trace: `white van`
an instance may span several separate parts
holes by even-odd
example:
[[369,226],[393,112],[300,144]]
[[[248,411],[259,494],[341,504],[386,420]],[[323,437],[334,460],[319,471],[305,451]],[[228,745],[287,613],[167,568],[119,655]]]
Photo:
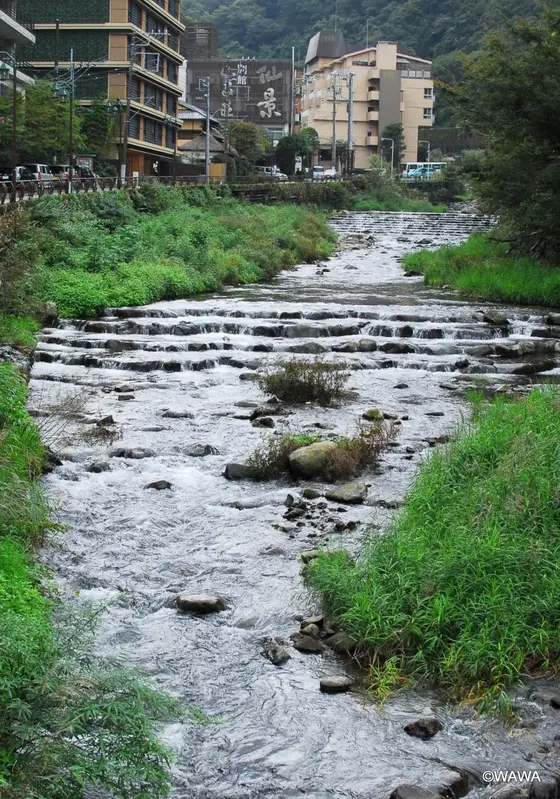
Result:
[[50,183],[54,181],[54,177],[52,172],[51,167],[45,164],[31,163],[26,163],[25,165],[33,174],[35,180],[42,182]]
[[279,181],[284,181],[288,179],[284,173],[280,172],[277,166],[255,166],[255,172],[258,176],[263,177],[267,179]]

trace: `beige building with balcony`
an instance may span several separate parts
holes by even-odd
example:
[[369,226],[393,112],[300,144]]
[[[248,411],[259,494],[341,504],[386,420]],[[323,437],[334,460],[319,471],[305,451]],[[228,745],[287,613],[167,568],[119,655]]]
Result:
[[354,118],[353,132],[354,152],[354,168],[369,168],[371,155],[380,154],[382,133],[386,126],[393,123],[403,123],[406,142],[406,149],[402,157],[403,162],[416,162],[420,128],[433,126],[434,116],[434,92],[430,61],[399,52],[397,43],[381,42],[363,49],[347,52],[342,33],[322,30],[310,40],[301,90],[301,125],[315,128],[319,134],[321,150],[330,150],[334,129],[336,141],[348,141],[349,78],[353,72],[354,100],[353,104]]
[[86,105],[94,96],[110,101],[119,101],[118,108],[129,109],[128,120],[123,112],[116,144],[122,155],[125,125],[128,124],[127,174],[169,174],[177,144],[177,105],[181,92],[178,82],[178,70],[184,59],[179,50],[180,36],[186,28],[180,20],[180,0],[82,0],[58,0],[55,4],[41,0],[25,0],[27,12],[34,20],[37,39],[36,46],[26,54],[35,75],[53,78],[56,61],[61,70],[68,71],[71,52],[77,65],[76,99]]

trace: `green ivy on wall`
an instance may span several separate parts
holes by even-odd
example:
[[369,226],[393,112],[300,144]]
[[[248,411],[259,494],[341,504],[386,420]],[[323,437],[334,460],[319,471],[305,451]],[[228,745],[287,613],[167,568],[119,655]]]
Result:
[[57,18],[63,23],[98,23],[109,22],[109,0],[50,0],[19,0],[19,8],[28,17],[36,23],[55,23]]

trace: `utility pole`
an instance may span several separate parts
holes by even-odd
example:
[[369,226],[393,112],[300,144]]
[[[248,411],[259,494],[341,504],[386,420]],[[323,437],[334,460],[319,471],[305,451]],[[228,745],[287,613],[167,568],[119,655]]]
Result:
[[333,77],[333,83],[332,88],[333,92],[332,127],[332,140],[331,155],[332,165],[336,170],[336,77]]
[[54,68],[56,72],[58,69],[60,58],[60,20],[58,17],[55,22],[56,23],[55,36],[55,45]]
[[291,73],[290,112],[289,127],[289,132],[290,136],[294,135],[295,127],[295,48],[293,45],[292,50]]
[[16,185],[17,181],[17,70],[16,47],[14,42],[12,54],[13,56],[13,67],[12,78],[13,82],[12,89],[13,94],[12,101],[12,174],[11,202],[15,204],[17,197]]
[[126,103],[124,113],[124,128],[122,138],[122,153],[120,169],[120,178],[125,180],[128,176],[128,150],[129,128],[129,122],[131,114],[131,91],[133,75],[133,60],[135,52],[135,38],[133,34],[130,38],[130,43],[126,45],[130,47],[126,83]]
[[349,74],[349,90],[348,113],[348,138],[347,147],[348,151],[347,156],[347,174],[352,174],[353,170],[354,146],[353,136],[354,128],[354,77],[355,73],[351,71]]
[[229,151],[230,147],[229,113],[231,90],[231,84],[232,80],[229,71],[229,67],[228,67],[224,76],[224,88],[221,95],[225,97],[225,108],[224,106],[225,114],[225,145],[224,143],[226,170],[226,183],[228,179]]
[[73,139],[74,110],[75,88],[74,54],[73,47],[70,52],[70,97],[69,122],[70,126],[69,131],[69,166],[68,189],[68,194],[72,193],[73,169],[74,152]]
[[427,145],[428,155],[428,162],[427,160],[428,168],[428,178],[430,175],[430,169],[431,147],[431,142],[426,140],[419,140],[418,143],[421,144]]
[[[206,91],[206,120],[205,143],[205,169],[206,183],[210,184],[210,78],[208,75],[205,79]],[[226,165],[226,174],[227,172],[227,163]]]

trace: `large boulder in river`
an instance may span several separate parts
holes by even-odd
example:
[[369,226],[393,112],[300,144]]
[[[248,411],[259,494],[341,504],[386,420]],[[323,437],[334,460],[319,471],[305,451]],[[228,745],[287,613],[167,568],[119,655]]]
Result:
[[367,495],[368,489],[364,482],[356,480],[337,487],[326,494],[326,498],[331,501],[346,504],[358,504],[363,503]]
[[195,594],[195,595],[180,594],[175,601],[178,610],[185,613],[207,614],[226,610],[226,604],[223,598],[218,595]]
[[325,477],[325,471],[327,470],[330,456],[336,448],[336,444],[331,441],[320,441],[297,449],[289,455],[289,465],[291,473],[296,477],[304,479],[312,479],[320,477]]

